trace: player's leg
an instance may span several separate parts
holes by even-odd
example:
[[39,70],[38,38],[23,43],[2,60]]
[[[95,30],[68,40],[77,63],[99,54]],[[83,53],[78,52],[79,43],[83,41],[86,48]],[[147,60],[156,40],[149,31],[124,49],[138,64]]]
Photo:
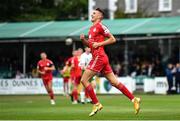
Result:
[[96,72],[92,71],[93,70],[86,69],[82,76],[81,81],[81,82],[83,85],[85,89],[88,93],[92,100],[93,104],[97,104],[98,102],[98,100],[95,94],[92,86],[89,82],[90,79],[95,75],[96,75]]
[[66,81],[64,76],[63,78],[63,87],[64,95],[66,95]]
[[134,98],[133,94],[120,82],[119,82],[113,72],[107,74],[105,74],[105,77],[108,79],[112,86],[116,87],[118,89],[131,100],[135,99]]
[[172,92],[172,90],[171,90],[173,86],[173,82],[172,84],[173,80],[169,79],[168,80],[167,78],[169,87],[168,90],[168,94],[171,94]]
[[48,92],[51,99],[51,104],[54,105],[55,103],[54,97],[54,93],[52,87],[52,81],[51,79],[48,83]]
[[180,79],[178,79],[178,94],[180,94]]
[[[96,86],[95,75],[94,77],[89,80],[89,81],[93,88],[95,93],[96,93]],[[89,96],[87,91],[85,89],[86,101],[88,103],[92,102],[91,101],[90,97]]]
[[69,91],[68,86],[69,86],[68,83],[69,78],[67,77],[65,78],[64,79],[64,92],[65,96],[68,96],[68,89]]
[[91,99],[93,104],[94,104],[92,112],[88,115],[91,116],[93,116],[95,114],[100,110],[103,108],[101,104],[99,102],[97,98],[93,88],[91,84],[90,85],[89,81],[95,74],[96,76],[96,72],[88,69],[86,69],[82,76],[81,81],[83,85],[87,91]]
[[116,76],[115,76],[113,72],[105,74],[105,77],[110,81],[111,85],[115,87],[119,90],[127,97],[134,103],[135,113],[135,114],[139,114],[138,113],[140,109],[140,98],[133,97],[135,96],[124,86],[126,85],[124,85],[120,82],[118,81]]
[[85,104],[85,93],[83,88],[80,92],[80,100],[82,104]]
[[73,97],[72,93],[73,89],[73,76],[71,75],[69,79],[69,83],[67,84],[69,84],[69,88],[68,92],[70,96],[71,101],[73,102]]
[[[81,92],[80,92],[80,99],[82,104],[87,103],[87,98],[89,98],[89,96],[87,90],[85,90],[84,86],[83,89],[81,90]],[[82,70],[82,76],[84,72],[84,70]],[[82,84],[82,83],[81,83]],[[83,86],[83,85],[82,85]]]
[[180,92],[180,81],[177,77],[175,80],[176,91],[178,95]]
[[76,82],[76,77],[73,77],[72,82],[73,89],[72,90],[72,96],[73,100],[72,104],[77,104],[78,102],[78,92]]
[[79,100],[79,96],[78,98],[80,91],[81,93],[82,87],[80,86],[82,86],[80,82],[81,78],[81,75],[80,75],[76,77],[75,83],[77,91],[77,97]]
[[73,100],[72,104],[77,104],[78,102],[78,92],[77,87],[74,86],[73,89],[72,94]]
[[[91,99],[90,98],[87,90],[84,90],[85,95],[85,99],[86,103],[90,103],[91,101]],[[89,80],[89,81],[92,86],[92,88],[93,88],[95,93],[96,93],[94,79],[94,77]]]
[[85,102],[87,103],[91,102],[91,100],[89,96],[88,92],[85,88],[84,90],[85,96]]
[[51,100],[51,104],[54,105],[55,103],[54,98],[54,94],[52,88],[52,80],[43,80],[44,85],[49,95]]
[[178,86],[177,79],[175,79],[175,85],[176,93],[178,93]]
[[77,104],[79,98],[78,97],[78,88],[80,84],[80,82],[81,76],[79,75],[80,76],[76,76],[74,80],[74,81],[73,94],[72,92],[73,96],[73,100],[74,98],[73,104]]
[[64,84],[64,95],[67,96],[68,94],[68,83],[66,81]]
[[[83,90],[85,91],[83,92],[85,97],[84,98],[86,103],[90,103],[91,101],[91,99],[90,98],[87,90]],[[95,87],[96,88],[95,78],[94,77],[89,80],[89,81],[93,88],[95,93],[96,93]]]
[[96,82],[94,76],[91,80],[91,84],[96,94]]
[[69,92],[69,78],[67,78],[67,81],[65,86],[66,88],[66,95],[68,98]]

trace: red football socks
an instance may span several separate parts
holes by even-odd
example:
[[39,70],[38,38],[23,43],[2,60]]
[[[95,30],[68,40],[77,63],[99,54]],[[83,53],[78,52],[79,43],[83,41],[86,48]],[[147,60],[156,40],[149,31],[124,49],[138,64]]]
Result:
[[54,99],[54,94],[52,90],[48,92],[49,95],[51,99]]
[[119,83],[116,88],[118,89],[126,96],[131,100],[135,98],[134,97],[132,93],[121,83]]
[[73,99],[75,101],[79,100],[78,99],[78,93],[77,89],[74,89],[72,93]]
[[85,97],[88,98],[89,98],[88,90],[86,88],[85,90]]
[[86,91],[87,90],[89,95],[91,99],[93,104],[97,104],[99,102],[97,98],[93,88],[91,84],[90,84],[86,87]]

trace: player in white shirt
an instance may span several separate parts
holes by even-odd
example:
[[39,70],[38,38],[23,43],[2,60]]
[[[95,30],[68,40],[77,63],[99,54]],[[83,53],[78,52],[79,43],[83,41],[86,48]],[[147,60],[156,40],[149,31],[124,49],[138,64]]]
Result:
[[87,65],[88,65],[92,58],[92,54],[89,52],[91,51],[90,48],[86,47],[85,50],[85,52],[80,56],[80,60],[79,65],[83,71],[84,70],[85,70]]
[[[92,58],[91,49],[89,47],[85,47],[85,52],[80,56],[80,60],[79,65],[84,73],[85,70]],[[80,93],[80,95],[81,103],[85,103],[86,101],[86,103],[91,102],[91,101],[89,97],[88,92],[86,90],[82,90]],[[95,79],[93,78],[90,80],[93,87],[95,89],[96,86]]]

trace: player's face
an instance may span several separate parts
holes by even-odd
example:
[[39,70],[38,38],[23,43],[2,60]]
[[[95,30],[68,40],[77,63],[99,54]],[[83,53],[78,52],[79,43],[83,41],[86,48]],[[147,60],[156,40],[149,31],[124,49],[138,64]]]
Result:
[[87,47],[86,46],[85,51],[90,53],[91,49]]
[[41,55],[41,59],[46,59],[47,57],[48,56],[44,53],[41,53],[40,57]]
[[95,9],[91,15],[91,21],[94,22],[98,20],[101,20],[102,18],[102,14],[98,11],[96,10]]
[[78,56],[80,56],[83,52],[83,50],[82,49],[78,49]]
[[78,52],[76,49],[74,52],[73,50],[73,56],[77,56]]

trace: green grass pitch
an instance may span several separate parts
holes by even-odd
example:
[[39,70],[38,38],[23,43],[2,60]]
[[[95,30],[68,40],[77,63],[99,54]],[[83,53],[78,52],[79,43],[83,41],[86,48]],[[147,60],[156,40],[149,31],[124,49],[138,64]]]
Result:
[[121,95],[103,95],[105,96],[100,95],[98,96],[100,101],[104,106],[103,110],[96,115],[92,117],[87,117],[92,108],[92,104],[84,104],[72,105],[69,99],[63,96],[56,96],[56,105],[54,106],[50,105],[48,95],[35,95],[33,96],[0,96],[0,120],[180,120],[180,95],[136,95],[142,98],[141,112],[137,115],[134,115],[133,105],[125,96]]

